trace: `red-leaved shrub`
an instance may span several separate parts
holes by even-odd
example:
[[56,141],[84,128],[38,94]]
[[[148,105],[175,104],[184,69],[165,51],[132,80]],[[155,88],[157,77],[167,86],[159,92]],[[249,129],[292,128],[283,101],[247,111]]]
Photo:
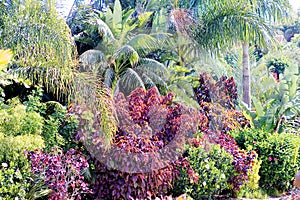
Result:
[[76,138],[85,145],[90,155],[88,160],[94,167],[94,181],[93,188],[95,193],[94,199],[144,199],[166,194],[179,174],[179,168],[186,169],[192,180],[197,182],[197,177],[189,166],[189,162],[182,156],[184,149],[184,144],[188,143],[193,136],[199,123],[199,112],[172,101],[174,96],[171,92],[165,96],[160,96],[156,88],[153,88],[147,91],[143,89],[137,89],[130,94],[127,98],[121,93],[117,94],[113,100],[118,124],[118,130],[115,136],[112,144],[109,150],[101,149],[101,138],[99,133],[101,125],[101,121],[97,113],[91,117],[92,119],[90,124],[92,128],[84,128],[87,124],[86,118],[79,114],[89,110],[87,106],[74,106],[69,110],[69,114],[75,114],[79,120],[79,128],[76,134]]

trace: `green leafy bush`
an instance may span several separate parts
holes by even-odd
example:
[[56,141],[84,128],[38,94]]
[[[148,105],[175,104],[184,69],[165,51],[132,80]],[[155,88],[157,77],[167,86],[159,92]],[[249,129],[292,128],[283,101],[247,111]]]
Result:
[[[43,118],[43,127],[41,131],[41,134],[45,142],[45,149],[43,150],[50,151],[54,146],[58,146],[67,150],[64,146],[67,145],[68,141],[71,142],[70,137],[66,138],[65,139],[65,135],[70,135],[64,132],[68,131],[66,127],[70,126],[71,120],[66,118],[67,109],[59,103],[54,101],[42,102],[43,89],[37,87],[31,94],[27,96],[28,100],[24,103],[26,106],[27,111],[34,111],[40,114]],[[72,128],[72,137],[77,126]]]
[[272,134],[262,130],[254,129],[242,129],[244,130],[235,131],[230,134],[236,139],[238,145],[242,148],[251,149],[257,152],[259,160],[262,161],[260,170],[259,171],[260,178],[259,185],[270,193],[286,191],[292,187],[292,183],[294,176],[298,169],[297,159],[299,161],[298,154],[298,150],[300,146],[300,137],[292,134],[284,133],[280,134],[276,133]]
[[2,133],[0,133],[0,164],[1,162],[0,171],[0,197],[7,199],[24,198],[30,187],[30,178],[29,180],[30,172],[30,165],[26,157],[23,152],[26,150],[32,151],[35,149],[44,147],[44,143],[42,137],[38,135],[28,135],[30,134],[15,136],[6,136]]
[[178,195],[185,193],[189,195],[195,199],[201,199],[209,197],[227,191],[231,188],[227,181],[235,175],[234,167],[232,164],[233,160],[233,156],[227,152],[218,145],[211,145],[209,151],[205,150],[203,146],[195,147],[190,147],[188,151],[188,160],[191,166],[195,171],[199,178],[197,183],[191,182],[188,175],[186,171],[181,171],[179,179],[175,182],[174,191],[175,194]]
[[32,187],[32,181],[30,175],[30,166],[26,156],[24,155],[23,151],[32,151],[38,148],[44,148],[44,141],[42,135],[44,124],[44,118],[37,112],[28,105],[24,105],[20,103],[19,98],[9,99],[8,104],[1,102],[0,107],[0,178],[0,197],[7,199],[24,198],[28,194]]
[[0,109],[0,132],[4,133],[5,135],[9,135],[13,136],[29,134],[35,135],[39,135],[42,133],[43,123],[43,119],[40,115],[39,113],[32,111],[27,113],[26,106],[21,104],[17,98],[10,100],[10,103],[7,105],[3,105],[4,109]]
[[65,145],[65,141],[64,137],[59,134],[59,132],[66,117],[66,110],[60,103],[52,101],[50,101],[45,103],[45,108],[44,121],[44,125],[42,135],[45,141],[46,149],[46,150],[50,150],[52,147],[57,146],[62,147]]

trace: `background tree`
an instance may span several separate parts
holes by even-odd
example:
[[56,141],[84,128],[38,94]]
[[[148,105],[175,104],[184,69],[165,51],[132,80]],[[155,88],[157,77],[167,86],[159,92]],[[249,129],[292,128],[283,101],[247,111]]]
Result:
[[249,48],[249,43],[257,44],[259,46],[266,46],[270,42],[274,42],[273,33],[271,23],[276,21],[285,14],[287,2],[286,0],[278,1],[269,0],[247,1],[226,0],[210,1],[204,0],[196,4],[192,4],[197,12],[194,16],[198,17],[192,20],[179,13],[174,12],[177,23],[177,27],[185,31],[197,42],[206,49],[213,51],[220,51],[229,46],[240,44],[243,48],[243,95],[243,100],[249,108],[251,108],[250,87],[250,71]]

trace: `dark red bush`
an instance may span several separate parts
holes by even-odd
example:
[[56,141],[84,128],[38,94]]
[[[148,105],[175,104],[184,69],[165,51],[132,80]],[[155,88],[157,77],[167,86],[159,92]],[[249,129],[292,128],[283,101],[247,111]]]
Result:
[[248,172],[253,169],[252,168],[254,161],[256,157],[255,153],[253,151],[249,151],[247,152],[243,150],[239,149],[239,148],[234,138],[224,133],[221,133],[218,138],[217,141],[218,144],[234,157],[233,163],[234,167],[235,170],[238,174],[232,178],[229,182],[233,185],[234,189],[233,187],[234,192],[238,191],[245,182],[248,181]]
[[87,106],[75,106],[71,109],[69,114],[73,114],[77,115],[80,122],[79,130],[76,138],[85,144],[94,143],[98,145],[88,145],[88,149],[90,154],[88,161],[94,166],[94,181],[93,188],[95,192],[94,199],[144,199],[166,194],[168,190],[172,185],[179,173],[179,168],[185,168],[193,181],[197,181],[197,177],[189,166],[189,162],[182,156],[184,149],[184,145],[191,140],[199,122],[199,115],[198,111],[185,107],[180,104],[173,102],[173,94],[171,93],[161,97],[155,87],[147,91],[143,89],[137,89],[131,93],[129,97],[125,98],[124,94],[117,94],[114,99],[114,104],[118,121],[118,130],[109,151],[101,150],[101,138],[98,137],[101,125],[98,114],[94,115],[94,120],[92,126],[94,131],[90,132],[85,129],[80,127],[85,127],[86,119],[81,118],[84,116],[77,114],[83,112],[83,110],[88,110]]

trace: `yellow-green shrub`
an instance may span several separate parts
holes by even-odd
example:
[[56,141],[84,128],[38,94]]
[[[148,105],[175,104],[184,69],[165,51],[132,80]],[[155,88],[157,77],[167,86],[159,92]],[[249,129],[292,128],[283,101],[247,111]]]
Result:
[[42,133],[43,123],[43,119],[40,115],[39,113],[32,111],[28,112],[25,105],[20,104],[19,100],[17,99],[12,99],[8,105],[3,105],[4,109],[0,109],[0,132],[1,132],[8,136],[13,135],[13,136],[22,135],[28,134],[39,135]]
[[15,136],[6,136],[2,133],[0,133],[0,187],[0,197],[7,199],[15,199],[15,197],[24,198],[29,189],[30,185],[29,175],[30,173],[30,165],[24,152],[25,150],[30,151],[35,149],[44,147],[44,142],[41,136],[37,135],[28,135],[30,134]]

